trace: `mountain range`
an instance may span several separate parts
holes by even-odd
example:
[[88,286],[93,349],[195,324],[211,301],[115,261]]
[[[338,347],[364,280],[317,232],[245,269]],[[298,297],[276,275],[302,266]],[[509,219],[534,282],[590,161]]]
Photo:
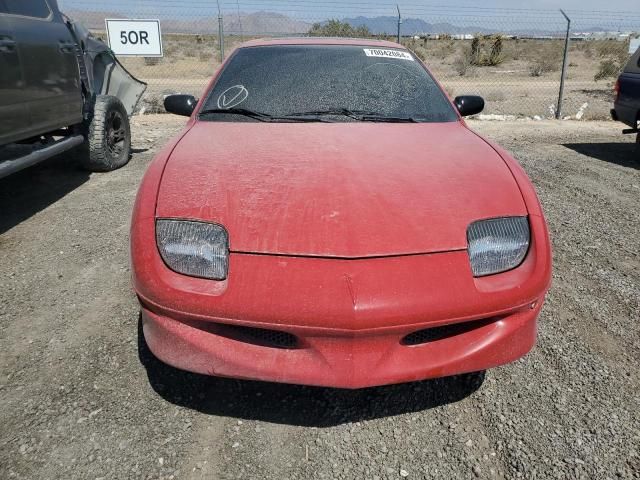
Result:
[[[225,15],[223,21],[226,34],[259,36],[307,34],[313,23],[295,19],[283,14],[265,11],[258,12]],[[404,18],[401,31],[403,35],[436,34],[449,34],[454,35],[479,33],[484,34],[496,33],[501,30],[467,25],[455,25],[451,23],[430,23],[418,18]],[[211,16],[187,18],[165,17],[160,16],[163,33],[218,34],[218,16]],[[397,31],[397,17],[390,16],[368,17],[360,16],[341,20],[355,27],[366,26],[371,33],[378,35],[395,35]],[[67,11],[68,15],[91,29],[105,30],[104,18],[123,18],[122,14],[111,11],[89,11],[76,9]],[[554,36],[562,34],[562,30],[519,29],[501,33],[517,35]],[[594,27],[586,31],[602,31],[602,28]]]
[[[310,23],[297,20],[281,14],[270,12],[255,12],[245,14],[224,16],[223,22],[225,33],[232,34],[259,35],[279,35],[306,34],[311,27]],[[161,26],[163,33],[218,34],[218,16],[207,16],[190,19],[176,18],[164,18],[160,15]],[[105,18],[114,19],[125,18],[122,14],[110,11],[67,10],[65,13],[71,18],[81,23],[91,30],[105,30]]]
[[[436,23],[432,24],[417,18],[407,18],[402,20],[402,24],[401,31],[403,35],[428,34],[456,34],[479,33],[488,33],[492,30],[476,27],[461,27],[455,26],[449,23]],[[372,34],[393,34],[397,33],[397,17],[389,16],[381,16],[372,18],[360,16],[353,18],[345,18],[343,21],[355,27],[366,26]]]

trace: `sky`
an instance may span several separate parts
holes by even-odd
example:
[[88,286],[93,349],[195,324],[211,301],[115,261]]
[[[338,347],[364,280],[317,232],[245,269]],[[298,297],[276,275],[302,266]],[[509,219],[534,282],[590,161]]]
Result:
[[560,9],[558,8],[581,10],[602,10],[623,11],[625,10],[634,11],[640,14],[640,3],[636,0],[536,0],[505,0],[465,1],[463,0],[450,2],[455,5],[470,5],[497,8],[520,8],[543,9]]
[[[313,22],[330,19],[362,16],[369,17],[396,15],[396,3],[400,5],[404,18],[421,18],[429,23],[452,23],[458,25],[484,25],[503,28],[533,27],[543,30],[546,24],[554,30],[563,28],[565,21],[557,9],[565,8],[574,20],[574,31],[600,26],[606,29],[635,31],[640,30],[640,0],[449,0],[445,1],[427,0],[219,0],[224,15],[262,11],[276,12],[298,20]],[[217,16],[217,0],[58,0],[62,9],[73,9],[115,12],[131,18],[169,18],[187,20]]]
[[[366,4],[377,8],[396,4],[405,5],[409,8],[420,6],[440,6],[444,3],[452,8],[457,6],[470,7],[522,9],[557,9],[561,8],[579,10],[616,11],[628,11],[640,13],[640,2],[636,0],[484,0],[455,0],[446,2],[410,0],[345,0],[341,1],[325,0],[219,0],[225,9],[235,9],[239,3],[241,10],[264,10],[281,9],[289,3],[294,8],[303,7],[315,9],[325,7],[329,9],[339,4],[341,9],[354,13],[360,12]],[[133,8],[151,7],[172,8],[176,10],[195,8],[205,8],[210,5],[215,6],[217,0],[59,0],[60,5],[71,4],[104,9],[114,4],[128,4]]]

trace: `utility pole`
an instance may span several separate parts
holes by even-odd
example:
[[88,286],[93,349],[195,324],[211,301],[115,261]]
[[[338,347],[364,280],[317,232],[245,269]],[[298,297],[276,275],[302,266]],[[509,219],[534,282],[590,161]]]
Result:
[[241,38],[241,41],[244,42],[244,37],[242,23],[241,15],[240,10],[239,0],[236,0],[237,6],[238,20]]
[[400,9],[398,3],[397,5],[398,16],[397,33],[397,43],[400,43],[401,41],[401,32],[402,18]]
[[220,62],[224,62],[224,35],[223,18],[220,6],[219,0],[217,0],[218,12],[218,28],[219,42],[220,58]]
[[565,83],[567,72],[568,62],[568,58],[570,42],[571,24],[571,20],[561,8],[560,11],[565,18],[567,22],[567,28],[565,40],[564,55],[563,61],[559,95],[558,100],[556,111],[556,119],[561,119],[562,117],[563,99],[564,95]]

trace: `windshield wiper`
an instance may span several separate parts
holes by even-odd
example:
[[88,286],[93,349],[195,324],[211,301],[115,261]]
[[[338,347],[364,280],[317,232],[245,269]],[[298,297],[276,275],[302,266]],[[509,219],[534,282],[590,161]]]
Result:
[[360,110],[352,110],[344,108],[342,109],[336,109],[322,110],[302,112],[295,112],[286,115],[289,117],[320,116],[344,116],[360,121],[363,115],[377,115],[377,113],[368,111]]
[[361,117],[361,121],[372,122],[377,122],[400,123],[420,123],[420,121],[412,117],[393,117],[381,115],[364,115]]
[[400,123],[418,123],[418,120],[411,117],[390,117],[374,112],[359,110],[339,109],[302,112],[296,112],[280,116],[277,116],[242,108],[233,108],[231,109],[206,109],[199,112],[199,116],[211,114],[228,114],[245,116],[263,122],[284,122],[288,121],[301,122],[313,122],[324,121],[316,118],[322,116],[345,116],[361,122],[377,122]]
[[419,123],[419,121],[411,117],[394,117],[386,116],[377,112],[366,111],[362,110],[338,109],[331,110],[323,110],[303,112],[297,112],[286,115],[287,117],[324,116],[345,116],[361,122],[378,122],[401,123]]
[[284,121],[303,122],[312,122],[317,120],[313,119],[284,116],[276,116],[247,109],[241,108],[232,108],[230,109],[206,109],[199,112],[200,116],[212,114],[224,114],[239,115],[251,118],[263,122],[280,122]]
[[213,114],[227,114],[240,115],[256,119],[262,121],[269,121],[272,117],[266,114],[258,112],[253,111],[248,109],[238,108],[233,108],[231,109],[206,109],[199,112],[200,116],[204,115]]

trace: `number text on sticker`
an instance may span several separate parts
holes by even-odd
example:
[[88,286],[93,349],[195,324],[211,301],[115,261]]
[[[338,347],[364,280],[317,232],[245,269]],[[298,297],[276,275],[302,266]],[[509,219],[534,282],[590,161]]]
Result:
[[401,59],[405,60],[414,61],[413,57],[409,53],[404,51],[383,49],[364,49],[366,56],[371,57],[391,58],[396,59]]

